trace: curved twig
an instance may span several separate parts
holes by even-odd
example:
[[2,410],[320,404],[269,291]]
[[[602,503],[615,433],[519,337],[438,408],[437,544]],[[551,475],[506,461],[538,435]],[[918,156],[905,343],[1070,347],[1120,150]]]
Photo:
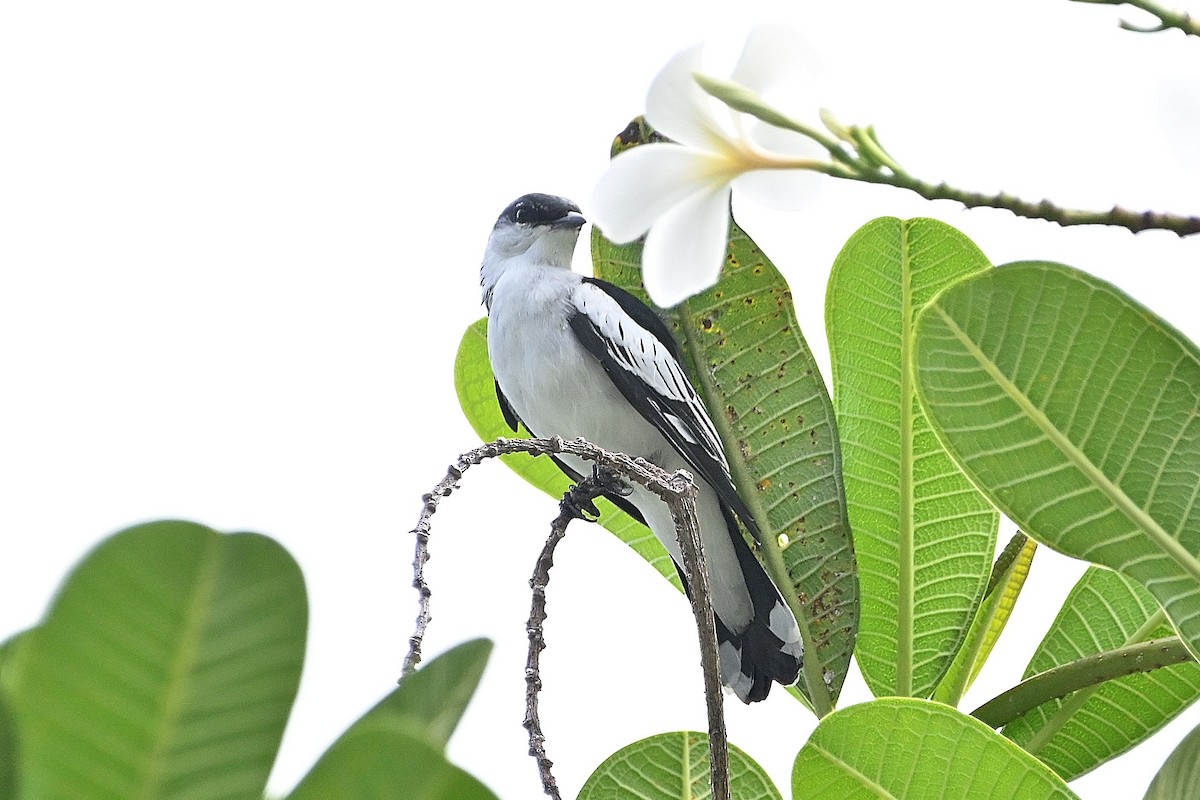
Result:
[[[413,586],[419,591],[420,607],[408,655],[404,662],[404,675],[412,671],[420,660],[420,649],[429,620],[429,588],[424,579],[423,568],[429,558],[428,545],[430,520],[440,500],[455,488],[467,469],[490,458],[513,453],[525,453],[535,456],[568,454],[584,458],[619,475],[622,479],[640,484],[666,502],[672,514],[692,592],[688,593],[698,626],[709,726],[710,775],[713,797],[725,800],[730,797],[727,735],[723,715],[723,702],[717,653],[714,616],[709,591],[708,574],[696,515],[695,486],[690,475],[684,472],[670,473],[643,459],[606,451],[581,439],[566,440],[555,438],[499,439],[462,454],[434,490],[423,498],[425,504],[414,533],[416,537]],[[530,620],[530,654],[527,664],[527,721],[532,706],[533,722],[525,726],[530,730],[531,753],[538,761],[544,788],[553,797],[559,796],[545,755],[544,740],[536,715],[536,701],[541,682],[537,669],[537,655],[545,647],[537,617],[544,621],[545,580],[540,587],[534,585],[534,597]],[[566,527],[565,521],[557,534],[553,531],[542,552],[548,562],[543,566],[541,557],[534,577],[544,573],[546,582],[554,548]]]
[[568,490],[560,506],[560,514],[552,521],[550,534],[539,555],[529,584],[532,590],[531,612],[526,627],[529,642],[526,667],[526,712],[523,724],[529,735],[529,754],[536,760],[544,792],[555,800],[560,800],[561,796],[551,769],[553,763],[547,756],[538,710],[538,699],[542,684],[540,673],[540,654],[545,649],[544,624],[547,617],[546,606],[546,594],[555,548],[565,535],[568,524],[574,519],[581,518],[578,509],[587,507],[606,490],[595,477],[588,477]]

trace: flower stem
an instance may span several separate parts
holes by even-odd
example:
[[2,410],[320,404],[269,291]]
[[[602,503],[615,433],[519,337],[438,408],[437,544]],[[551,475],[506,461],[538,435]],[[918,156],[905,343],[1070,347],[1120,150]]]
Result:
[[812,169],[839,178],[893,186],[914,192],[929,200],[946,199],[956,201],[969,208],[988,207],[1009,210],[1017,216],[1048,220],[1064,227],[1080,225],[1109,225],[1124,228],[1132,232],[1153,229],[1168,230],[1182,237],[1200,233],[1200,215],[1186,216],[1152,211],[1138,212],[1116,206],[1106,211],[1093,211],[1065,209],[1047,200],[1031,202],[1003,192],[993,195],[959,189],[944,182],[936,184],[926,182],[910,174],[892,159],[880,144],[873,128],[852,126],[843,130],[855,143],[859,153],[849,164],[834,164]]
[[1129,5],[1144,11],[1158,18],[1160,24],[1148,27],[1136,25],[1123,20],[1120,23],[1120,27],[1126,30],[1143,33],[1153,33],[1173,29],[1178,29],[1187,35],[1200,36],[1200,20],[1192,19],[1188,13],[1166,9],[1151,0],[1072,0],[1077,2],[1118,6],[1123,5]]
[[1138,212],[1116,206],[1106,211],[1097,211],[1065,209],[1047,200],[1031,202],[1006,193],[991,195],[959,189],[944,183],[930,184],[902,171],[886,172],[874,169],[849,175],[834,175],[865,182],[890,185],[912,191],[930,200],[946,199],[956,201],[969,208],[988,207],[1009,210],[1017,216],[1048,220],[1064,227],[1080,225],[1109,225],[1124,228],[1132,232],[1154,229],[1168,230],[1182,237],[1200,233],[1200,215],[1187,216],[1151,211]]
[[[893,159],[879,141],[874,127],[844,126],[828,111],[821,112],[828,134],[792,119],[772,108],[757,94],[742,85],[697,73],[693,76],[704,91],[736,111],[751,115],[773,126],[799,133],[824,147],[831,157],[830,163],[809,159],[772,159],[750,168],[802,169],[849,180],[888,185],[912,191],[929,200],[949,199],[970,208],[983,207],[1006,209],[1018,216],[1048,220],[1064,227],[1079,225],[1110,225],[1136,232],[1151,229],[1168,230],[1182,237],[1200,233],[1200,215],[1186,216],[1152,211],[1138,212],[1116,206],[1106,211],[1064,209],[1048,200],[1031,202],[1003,192],[993,195],[959,189],[944,182],[932,184],[911,175]],[[1185,14],[1160,18],[1171,20],[1170,27],[1197,26]],[[1153,11],[1156,7],[1147,0],[1129,0],[1130,4]],[[1117,2],[1113,0],[1075,0],[1079,2]]]
[[757,94],[746,87],[734,82],[715,78],[696,72],[694,78],[703,90],[732,109],[752,116],[775,127],[796,132],[816,142],[826,149],[835,159],[848,161],[852,159],[835,139],[812,127],[788,117],[770,106]]

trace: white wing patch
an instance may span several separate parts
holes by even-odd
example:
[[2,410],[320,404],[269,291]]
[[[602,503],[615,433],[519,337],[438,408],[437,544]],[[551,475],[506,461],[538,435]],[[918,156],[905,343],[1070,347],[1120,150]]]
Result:
[[612,297],[592,283],[580,283],[573,295],[575,306],[595,327],[614,361],[647,387],[650,401],[655,405],[655,411],[687,441],[700,447],[718,463],[728,476],[729,467],[714,424],[679,363],[671,354],[668,347],[626,313]]

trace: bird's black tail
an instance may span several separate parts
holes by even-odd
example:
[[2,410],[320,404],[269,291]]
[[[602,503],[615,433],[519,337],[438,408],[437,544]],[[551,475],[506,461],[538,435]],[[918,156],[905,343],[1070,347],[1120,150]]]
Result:
[[[732,513],[723,508],[738,560],[752,603],[753,615],[748,625],[736,632],[717,615],[716,620],[717,641],[723,682],[746,704],[766,699],[773,682],[788,686],[796,682],[803,664],[803,645],[795,618],[775,585],[748,546]],[[684,571],[677,565],[686,589],[691,592]]]

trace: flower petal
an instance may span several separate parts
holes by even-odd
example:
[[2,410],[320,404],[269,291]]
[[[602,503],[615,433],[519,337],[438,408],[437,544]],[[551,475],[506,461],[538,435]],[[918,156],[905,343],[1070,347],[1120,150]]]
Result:
[[728,187],[723,186],[699,192],[678,204],[660,219],[649,232],[643,252],[643,281],[652,300],[661,307],[669,307],[713,285],[718,279],[725,260],[730,216],[729,206],[730,194]]
[[656,222],[674,206],[700,191],[711,191],[719,186],[714,175],[720,173],[719,166],[724,161],[720,157],[695,149],[668,143],[654,143],[635,147],[616,156],[598,181],[593,193],[589,215],[607,238],[617,243],[630,242],[646,233]]
[[695,81],[694,74],[701,70],[702,46],[698,45],[676,54],[660,71],[651,83],[646,100],[646,118],[657,131],[678,143],[713,150],[721,150],[729,135],[715,114],[715,102]]
[[741,197],[777,211],[795,212],[814,207],[822,186],[821,174],[806,170],[757,170],[739,175],[732,183],[733,190]]
[[746,136],[761,149],[771,153],[795,159],[828,160],[828,153],[821,145],[796,131],[784,129],[758,119],[750,118],[746,125],[747,131]]
[[819,63],[812,48],[795,30],[784,24],[759,24],[749,34],[738,62],[733,71],[730,79],[759,94],[764,94],[784,82],[812,82],[819,72]]

